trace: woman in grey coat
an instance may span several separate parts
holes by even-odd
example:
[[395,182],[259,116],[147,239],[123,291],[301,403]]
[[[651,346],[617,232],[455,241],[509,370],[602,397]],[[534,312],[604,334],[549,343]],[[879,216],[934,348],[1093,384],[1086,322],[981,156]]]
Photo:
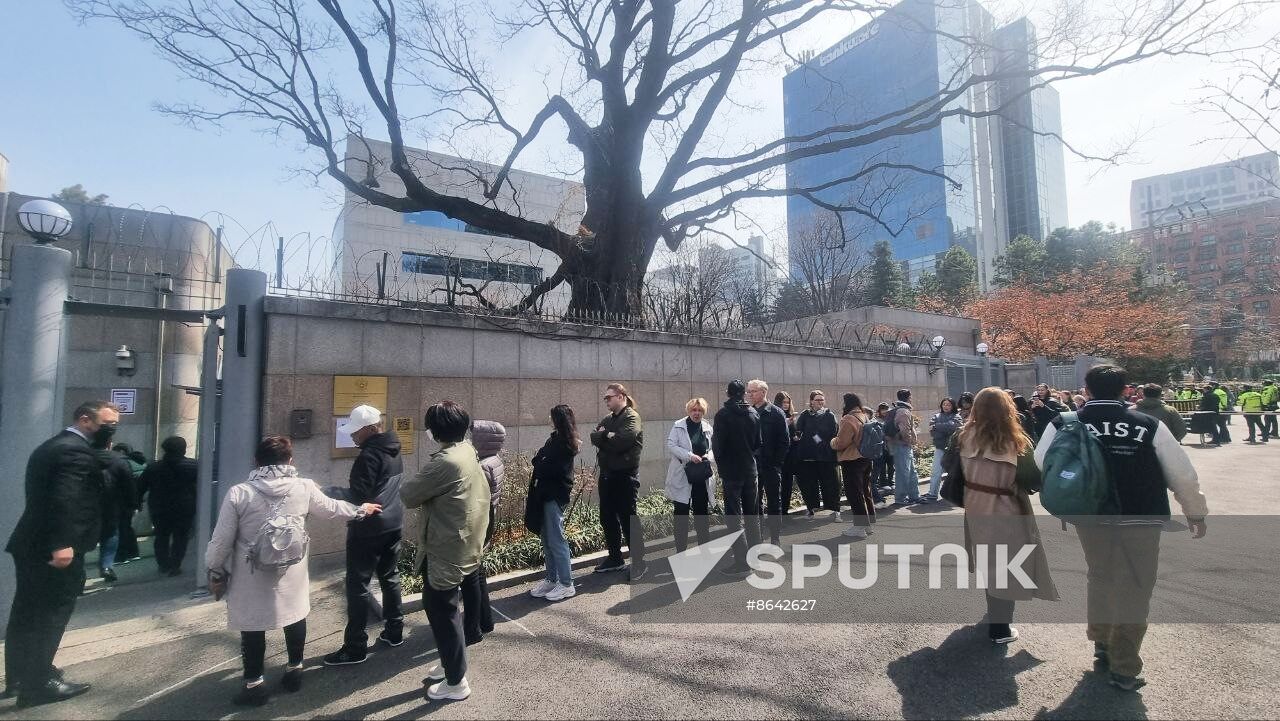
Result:
[[274,516],[273,506],[279,506],[279,515],[306,518],[312,515],[332,519],[360,519],[380,512],[379,504],[365,503],[360,506],[327,497],[314,481],[300,477],[292,464],[292,447],[289,438],[269,436],[259,443],[255,456],[256,468],[246,481],[230,488],[224,500],[205,555],[210,589],[218,600],[226,594],[229,629],[240,631],[245,685],[232,701],[238,705],[260,706],[269,700],[263,677],[266,631],[283,627],[289,660],[282,684],[291,693],[300,689],[309,600],[308,556],[304,551],[301,561],[279,571],[256,569],[250,560],[250,551],[267,521]]

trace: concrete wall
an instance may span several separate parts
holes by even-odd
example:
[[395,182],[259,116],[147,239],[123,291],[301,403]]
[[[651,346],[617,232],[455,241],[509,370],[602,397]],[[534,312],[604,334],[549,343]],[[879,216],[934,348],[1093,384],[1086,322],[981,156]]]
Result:
[[[621,380],[632,391],[646,424],[641,479],[646,488],[660,487],[665,474],[664,441],[673,421],[684,416],[684,403],[697,395],[718,406],[728,379],[764,378],[774,390],[786,390],[803,403],[810,388],[823,388],[831,405],[838,405],[841,392],[856,391],[868,404],[888,399],[900,386],[913,388],[921,413],[935,406],[943,393],[944,374],[929,375],[930,359],[850,353],[772,343],[545,325],[539,326],[466,315],[302,299],[267,298],[267,350],[262,425],[264,434],[287,434],[290,410],[312,409],[316,436],[295,441],[295,462],[302,473],[324,484],[345,484],[352,460],[331,458],[333,374],[389,376],[389,415],[413,415],[419,431],[416,454],[406,457],[406,471],[417,470],[434,447],[420,426],[426,406],[448,397],[462,404],[477,418],[496,420],[508,427],[508,448],[534,452],[548,436],[547,412],[562,402],[574,407],[585,434],[606,413],[601,397],[605,383]],[[317,554],[336,548],[341,528],[314,528]],[[594,463],[594,453],[586,452],[582,462]]]

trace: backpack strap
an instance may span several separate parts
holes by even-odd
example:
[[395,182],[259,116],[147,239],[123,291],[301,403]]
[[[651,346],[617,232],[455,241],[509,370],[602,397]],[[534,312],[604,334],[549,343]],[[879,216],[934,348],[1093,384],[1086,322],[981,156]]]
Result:
[[1057,429],[1062,430],[1067,424],[1079,422],[1079,416],[1078,412],[1062,412],[1051,421]]

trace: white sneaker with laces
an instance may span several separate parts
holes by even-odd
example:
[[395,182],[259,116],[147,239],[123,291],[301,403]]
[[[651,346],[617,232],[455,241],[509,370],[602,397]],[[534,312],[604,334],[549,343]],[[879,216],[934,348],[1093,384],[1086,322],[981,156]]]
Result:
[[467,680],[464,676],[457,685],[449,685],[446,681],[442,681],[433,685],[428,688],[427,693],[428,698],[435,700],[444,700],[459,701],[467,699],[471,693],[471,690]]
[[548,579],[544,579],[535,586],[530,592],[531,597],[542,598],[546,596],[557,587],[557,583]]
[[546,594],[545,599],[552,602],[564,600],[572,597],[577,594],[575,585],[566,585],[556,584],[554,589]]

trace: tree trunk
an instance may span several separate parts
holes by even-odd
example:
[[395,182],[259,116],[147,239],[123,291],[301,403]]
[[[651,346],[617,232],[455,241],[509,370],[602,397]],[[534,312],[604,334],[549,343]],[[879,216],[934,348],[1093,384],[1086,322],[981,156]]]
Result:
[[616,315],[636,323],[642,316],[642,290],[645,272],[654,244],[653,240],[644,238],[638,228],[623,226],[619,228],[605,230],[597,235],[576,261],[569,274],[571,297],[568,311],[569,315]]

